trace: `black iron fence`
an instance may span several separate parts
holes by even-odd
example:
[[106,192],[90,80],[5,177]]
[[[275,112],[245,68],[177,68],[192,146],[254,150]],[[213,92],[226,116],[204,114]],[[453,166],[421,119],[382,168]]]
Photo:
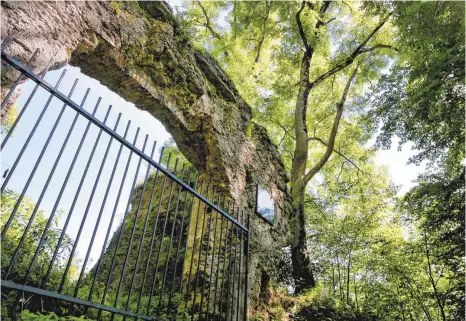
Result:
[[[66,69],[53,86],[44,80],[48,68],[37,75],[20,62],[6,55],[3,50],[11,39],[2,43],[2,66],[20,73],[1,103],[2,109],[8,104],[18,86],[28,79],[34,83],[33,89],[7,132],[3,133],[1,146],[2,158],[6,155],[13,160],[8,169],[3,171],[1,221],[2,312],[13,317],[25,309],[33,312],[80,316],[85,315],[91,319],[131,319],[236,320],[247,320],[249,217],[222,194],[220,188],[199,176],[189,163],[172,157],[162,149],[158,161],[153,160],[157,142],[150,143],[146,134],[141,149],[136,147],[140,128],[135,131],[133,139],[129,140],[131,121],[121,124],[121,114],[113,116],[111,106],[101,112],[100,97],[91,112],[85,109],[89,88],[79,104],[70,99],[79,80],[74,82],[68,95],[61,93],[59,87],[64,80]],[[25,115],[34,111],[32,126],[12,143],[12,139]],[[47,110],[53,101],[63,104],[53,119]],[[45,91],[48,97],[44,106],[35,101],[38,90]],[[21,187],[9,188],[16,176],[24,179]],[[41,123],[50,123],[47,133],[36,134]],[[29,171],[18,169],[20,163],[29,163]],[[34,183],[35,176],[45,177],[43,184]],[[50,162],[45,172],[40,165],[46,160]],[[55,152],[53,161],[43,156]],[[34,200],[28,196],[31,191],[37,194]],[[103,121],[97,118],[98,113],[103,114]],[[56,148],[58,134],[61,146]],[[69,121],[63,130],[65,117]],[[36,50],[30,61],[36,58]],[[74,138],[78,143],[71,146]]]

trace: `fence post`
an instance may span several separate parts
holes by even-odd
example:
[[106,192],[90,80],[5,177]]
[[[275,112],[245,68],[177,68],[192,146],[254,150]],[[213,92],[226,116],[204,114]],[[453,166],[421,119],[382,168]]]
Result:
[[245,287],[244,308],[244,321],[248,321],[248,300],[249,288],[248,284],[249,272],[249,251],[250,229],[250,214],[248,210],[247,221],[247,229],[244,248],[245,250],[245,254],[244,252],[245,258]]

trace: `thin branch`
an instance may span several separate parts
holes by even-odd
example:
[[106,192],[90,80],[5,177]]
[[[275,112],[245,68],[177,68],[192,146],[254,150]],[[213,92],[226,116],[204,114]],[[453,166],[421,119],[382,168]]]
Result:
[[255,59],[255,63],[257,63],[259,60],[262,46],[265,39],[267,22],[270,12],[270,10],[271,6],[270,1],[266,1],[266,14],[264,19],[263,22],[262,34],[258,42],[257,50]]
[[301,14],[303,11],[305,7],[306,1],[303,1],[300,9],[296,14],[296,19],[300,36],[303,42],[303,43],[307,53],[308,52],[310,51],[310,48],[305,34],[304,31],[301,20]]
[[278,146],[282,146],[283,143],[287,135],[288,134],[284,133],[283,136],[278,143]]
[[318,120],[315,125],[313,131],[313,135],[316,136],[316,132],[318,127],[320,124],[321,123],[327,119],[332,115],[330,114],[328,115],[323,118]]
[[333,151],[340,121],[342,116],[343,110],[344,105],[350,88],[350,86],[356,75],[357,71],[359,67],[359,63],[354,70],[352,74],[348,80],[342,95],[341,100],[337,106],[337,112],[335,116],[326,151],[322,157],[318,162],[308,173],[304,175],[304,181],[306,185],[314,175],[319,172],[320,169],[325,165]]
[[341,2],[346,5],[349,9],[352,14],[353,12],[353,11],[350,5],[344,1]]
[[322,26],[324,26],[337,19],[334,17],[325,22],[323,22]]
[[[345,155],[335,148],[333,148],[333,151],[337,154],[342,157],[351,164],[358,170],[364,173],[364,171],[359,168],[355,163],[354,161],[353,161]],[[311,137],[307,140],[310,141],[317,141],[321,143],[323,145],[328,147],[328,143],[327,143],[323,140],[317,137]]]
[[284,146],[283,145],[278,147],[281,147],[283,151],[285,151],[288,155],[288,157],[292,158],[294,154],[293,152]]
[[359,51],[362,53],[372,52],[373,51],[377,49],[389,49],[393,50],[397,52],[399,52],[399,49],[393,46],[382,44],[377,44],[372,47],[367,48],[363,48]]
[[[320,15],[322,15],[326,12],[330,5],[331,1],[325,1],[322,5],[319,11],[320,13]],[[322,21],[324,20],[318,19],[316,26],[316,29],[321,28],[319,27],[324,26],[334,20],[336,19],[334,18],[332,18],[326,22]]]
[[331,1],[324,1],[324,2],[320,9],[320,14],[324,14],[327,10],[329,7],[331,3]]
[[270,120],[282,129],[286,135],[290,135],[293,139],[297,139],[294,137],[295,136],[289,133],[294,129],[292,128],[288,129],[277,120],[276,120],[272,118]]
[[321,207],[315,200],[311,195],[310,198],[309,196],[310,201],[305,200],[305,204],[310,204],[308,203],[312,202],[321,214],[323,218],[327,221],[328,220],[327,215],[322,209]]
[[206,20],[205,24],[204,25],[210,32],[212,35],[213,36],[218,39],[221,39],[221,35],[212,28],[209,16],[208,15],[200,0],[197,0],[197,2],[201,9]]
[[366,38],[366,39],[359,44],[356,48],[344,61],[340,63],[336,66],[323,74],[310,83],[312,88],[319,84],[332,75],[343,69],[352,63],[355,59],[355,58],[364,53],[365,53],[364,48],[367,43],[382,27],[387,21],[391,14],[390,12],[374,29]]

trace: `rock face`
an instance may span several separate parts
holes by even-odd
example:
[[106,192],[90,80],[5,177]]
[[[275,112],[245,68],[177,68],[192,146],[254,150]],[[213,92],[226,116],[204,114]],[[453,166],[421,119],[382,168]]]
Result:
[[[154,115],[172,135],[183,154],[200,171],[225,188],[237,204],[251,213],[250,299],[259,298],[261,275],[275,271],[282,255],[282,248],[289,244],[292,220],[291,203],[287,193],[287,174],[276,148],[269,138],[265,129],[251,121],[251,109],[238,93],[234,85],[214,60],[195,50],[183,35],[168,5],[162,2],[120,3],[90,2],[35,2],[7,1],[2,3],[1,35],[3,40],[14,27],[19,31],[6,50],[9,55],[25,62],[36,48],[40,49],[39,57],[31,64],[36,72],[43,70],[51,61],[53,70],[67,64],[80,67],[82,72],[96,79],[122,97]],[[255,214],[255,191],[257,182],[267,187],[275,201],[276,223],[272,227]],[[14,71],[3,68],[2,73],[3,86],[7,86],[13,82]]]

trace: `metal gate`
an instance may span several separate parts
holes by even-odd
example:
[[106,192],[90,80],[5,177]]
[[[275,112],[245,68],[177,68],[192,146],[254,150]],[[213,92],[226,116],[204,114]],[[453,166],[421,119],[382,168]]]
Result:
[[[3,110],[18,86],[28,79],[34,82],[34,87],[8,132],[3,135],[1,145],[2,156],[15,152],[11,166],[3,172],[1,237],[2,253],[2,310],[14,316],[26,309],[39,313],[53,313],[60,315],[86,316],[92,319],[136,319],[247,320],[249,224],[249,215],[239,209],[212,184],[200,177],[190,165],[165,154],[163,148],[158,161],[153,160],[156,142],[152,143],[150,155],[146,151],[149,139],[146,134],[142,150],[136,147],[139,127],[132,141],[127,137],[132,121],[120,125],[121,113],[112,117],[111,106],[105,109],[103,120],[98,119],[101,99],[86,111],[89,88],[79,104],[70,99],[77,84],[76,79],[68,95],[61,93],[59,87],[64,78],[66,69],[60,76],[56,84],[52,85],[43,80],[48,69],[37,75],[20,62],[5,54],[3,50],[11,40],[10,36],[2,44],[2,66],[17,69],[19,76],[1,103]],[[21,144],[9,144],[22,119],[31,111],[38,113]],[[55,119],[44,115],[54,99],[63,105]],[[69,109],[73,111],[72,121],[65,131],[66,135],[58,134],[57,127],[61,126]],[[57,154],[45,173],[40,170],[46,152]],[[119,223],[116,214],[126,187],[129,195]],[[34,100],[38,90],[46,90],[48,97],[46,105],[40,105]],[[16,176],[24,177],[25,181],[21,188],[13,190],[8,186]],[[53,125],[46,135],[37,136],[37,128],[46,121]],[[37,174],[46,177],[45,183],[39,187],[31,182]],[[17,169],[21,162],[30,163],[32,168],[28,173]],[[57,167],[63,166],[65,155],[70,159],[65,171],[58,173]],[[28,193],[33,190],[39,195],[33,202],[28,197]],[[61,147],[55,148],[50,142],[61,138]],[[54,205],[46,212],[40,206],[46,202]],[[72,197],[63,196],[68,188],[74,188]],[[70,149],[70,138],[76,139],[80,143]],[[59,210],[64,202],[69,202],[67,212]],[[84,121],[83,131],[77,132],[77,124]],[[91,263],[92,253],[98,253],[96,263]],[[41,144],[31,143],[31,139],[42,140]],[[143,180],[138,182],[143,166]],[[92,129],[97,135],[89,139]],[[136,167],[135,174],[130,175],[132,167]],[[83,149],[91,151],[84,156]],[[36,50],[30,61],[36,58]],[[76,237],[69,236],[72,230]],[[82,261],[77,261],[78,252]],[[109,119],[116,119],[111,125]]]

